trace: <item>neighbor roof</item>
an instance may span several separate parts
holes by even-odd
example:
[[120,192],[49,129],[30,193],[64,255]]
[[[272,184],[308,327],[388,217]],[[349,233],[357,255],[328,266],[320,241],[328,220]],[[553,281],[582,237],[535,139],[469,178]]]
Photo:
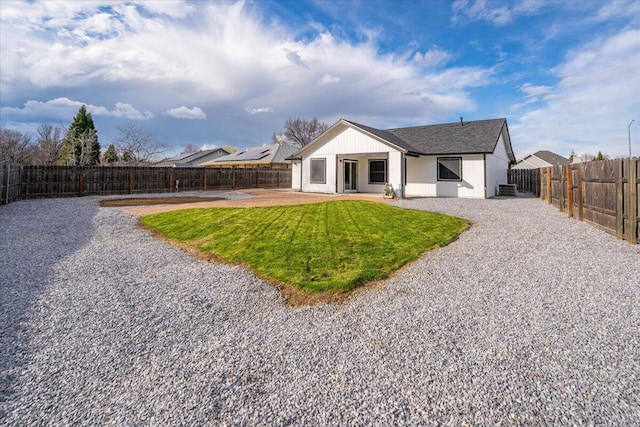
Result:
[[187,166],[196,161],[197,160],[216,152],[229,153],[222,148],[213,148],[215,149],[200,150],[196,152],[187,153],[183,153],[179,155],[164,160],[156,164],[155,166]]
[[279,144],[255,147],[250,148],[226,155],[202,164],[208,166],[232,165],[241,164],[255,164],[286,163],[285,159],[296,151],[296,148],[288,146],[283,146]]
[[564,157],[550,151],[544,150],[540,150],[532,155],[541,159],[554,166],[559,165],[566,165],[571,163],[570,160]]

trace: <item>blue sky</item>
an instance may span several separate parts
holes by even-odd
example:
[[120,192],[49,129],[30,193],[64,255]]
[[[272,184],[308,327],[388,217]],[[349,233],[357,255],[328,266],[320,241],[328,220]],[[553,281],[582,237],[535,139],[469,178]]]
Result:
[[[103,148],[116,138],[118,127],[134,122],[171,147],[167,154],[178,154],[188,143],[207,148],[227,144],[242,148],[270,143],[273,132],[281,132],[287,117],[318,118],[332,125],[339,117],[382,128],[454,122],[462,116],[467,120],[506,117],[517,158],[545,148],[563,155],[603,152],[613,157],[628,155],[628,122],[640,119],[640,1],[512,2],[472,0],[440,1],[257,1],[253,2],[157,1],[4,1],[0,2],[0,126],[31,133],[43,122],[67,127],[81,104],[86,104],[94,119]],[[631,125],[633,155],[640,156],[640,123]]]

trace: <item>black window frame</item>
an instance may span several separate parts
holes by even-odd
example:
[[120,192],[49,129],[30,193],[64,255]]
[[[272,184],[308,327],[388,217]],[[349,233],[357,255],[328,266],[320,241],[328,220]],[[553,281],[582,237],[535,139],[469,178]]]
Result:
[[[384,185],[387,183],[388,173],[388,164],[387,159],[368,159],[368,183],[374,185]],[[372,162],[383,162],[384,166],[383,175],[383,181],[372,181],[372,173],[371,166]],[[373,171],[376,173],[380,173],[380,171]]]
[[[462,157],[437,157],[437,180],[447,182],[462,182]],[[448,167],[440,162],[444,160],[450,161],[454,160],[458,162],[459,168],[459,173],[457,174]],[[446,178],[441,176],[442,168],[444,168],[457,176],[456,178]]]
[[[310,161],[310,183],[313,184],[326,184],[326,158],[311,158]],[[316,162],[322,162],[322,181],[318,180],[314,180],[314,163]]]

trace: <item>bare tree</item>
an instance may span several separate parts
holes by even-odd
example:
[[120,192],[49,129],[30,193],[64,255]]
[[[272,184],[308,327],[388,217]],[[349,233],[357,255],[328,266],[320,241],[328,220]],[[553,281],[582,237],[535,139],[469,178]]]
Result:
[[594,160],[597,157],[594,155],[589,153],[585,153],[578,156],[576,157],[582,162],[586,162]]
[[151,133],[141,126],[134,124],[129,124],[121,127],[117,127],[119,134],[115,142],[121,162],[131,165],[140,165],[150,163],[166,150],[166,145],[155,140]]
[[96,149],[99,149],[99,145],[97,145],[97,132],[93,129],[88,129],[76,137],[76,152],[80,154],[77,157],[77,165],[82,166],[91,165],[95,164],[95,158],[99,156],[100,153],[96,153]]
[[33,156],[33,148],[31,138],[30,136],[10,129],[0,128],[0,163],[4,163],[27,164],[31,163]]
[[34,149],[33,163],[41,165],[53,165],[57,163],[63,151],[64,131],[61,127],[55,127],[50,124],[46,123],[39,126],[36,132],[36,146]]
[[330,127],[325,123],[320,121],[314,117],[313,119],[309,120],[297,118],[295,119],[289,118],[285,123],[285,132],[281,134],[274,133],[273,137],[274,143],[285,144],[291,145],[300,148],[304,147],[328,129]]

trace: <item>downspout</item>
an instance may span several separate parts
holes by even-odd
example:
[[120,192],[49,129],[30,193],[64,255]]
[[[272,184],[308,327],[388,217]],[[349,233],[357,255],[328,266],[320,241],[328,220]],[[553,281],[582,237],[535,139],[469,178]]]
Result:
[[484,153],[483,155],[483,159],[484,179],[484,194],[485,192],[484,198],[487,199],[488,197],[487,190],[488,192],[487,185],[487,170],[486,153]]
[[401,199],[405,199],[406,185],[406,160],[405,153],[401,153]]
[[338,194],[338,183],[339,165],[339,161],[338,157],[339,157],[336,153],[335,162],[335,167],[336,171],[335,176],[335,193]]

